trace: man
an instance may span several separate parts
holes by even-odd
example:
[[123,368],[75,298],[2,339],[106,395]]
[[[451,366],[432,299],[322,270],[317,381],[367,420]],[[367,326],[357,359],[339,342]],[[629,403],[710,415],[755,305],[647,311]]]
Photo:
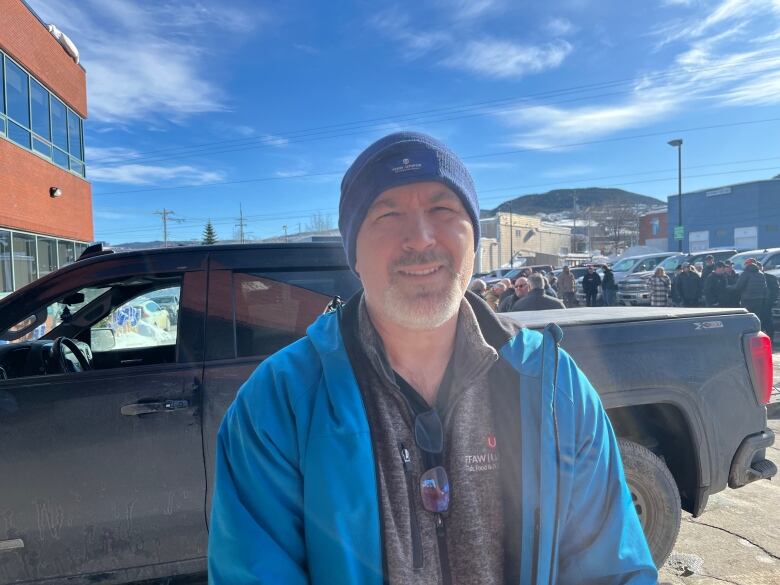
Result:
[[484,298],[487,291],[487,286],[484,280],[480,279],[474,279],[469,286],[469,290],[478,296]]
[[762,329],[769,337],[773,343],[775,330],[772,310],[780,294],[780,285],[776,276],[763,271],[763,266],[761,262],[755,261],[759,270],[764,276],[767,288],[767,295],[764,304],[761,319],[762,325]]
[[707,255],[705,258],[705,262],[701,274],[701,280],[705,284],[708,277],[715,269],[715,260],[713,255]]
[[606,264],[602,266],[603,277],[601,282],[602,294],[605,306],[614,306],[618,288],[615,282],[613,271]]
[[213,585],[273,584],[506,583],[655,583],[657,575],[626,485],[615,436],[597,394],[568,355],[556,345],[561,332],[552,325],[542,333],[512,329],[466,289],[479,236],[479,210],[473,181],[462,162],[443,144],[419,133],[396,133],[379,140],[359,155],[342,181],[339,222],[348,261],[361,280],[364,291],[310,325],[306,337],[265,360],[238,393],[220,428],[209,549],[209,578]]
[[525,297],[520,299],[514,303],[511,309],[513,311],[525,311],[566,308],[563,302],[556,298],[549,296],[545,293],[545,279],[541,274],[535,273],[528,277],[529,292]]
[[574,276],[571,272],[569,266],[564,266],[558,280],[558,290],[561,295],[566,306],[570,308],[578,305],[576,298],[576,284]]
[[725,262],[719,261],[714,264],[714,269],[704,281],[703,289],[706,307],[728,306],[723,304],[727,300],[724,293],[727,285],[725,273]]
[[[743,271],[740,275],[735,285],[727,287],[727,290],[732,290],[739,293],[740,305],[756,315],[760,320],[764,313],[764,308],[767,297],[767,287],[766,280],[763,273],[758,268],[755,258],[749,258],[745,260]],[[762,330],[765,329],[765,323],[762,322]]]
[[528,292],[528,282],[526,277],[520,276],[515,281],[513,288],[513,294],[510,296],[504,297],[499,304],[499,312],[510,312],[514,303],[525,296]]
[[724,273],[726,284],[726,288],[721,296],[722,300],[720,305],[724,307],[740,307],[739,297],[739,293],[735,290],[733,285],[735,285],[738,279],[738,275],[733,267],[733,262],[729,260],[724,261],[725,266]]
[[686,262],[682,264],[682,272],[675,278],[675,282],[680,300],[683,307],[699,307],[701,294],[701,278],[698,273],[692,269],[690,263]]
[[672,274],[671,279],[671,298],[673,306],[682,306],[682,301],[679,289],[679,277],[682,273],[683,269],[682,264],[678,264],[675,268]]
[[595,306],[597,299],[599,286],[601,285],[601,278],[595,270],[594,266],[590,265],[587,268],[587,273],[582,278],[582,285],[586,298],[586,306],[590,307]]

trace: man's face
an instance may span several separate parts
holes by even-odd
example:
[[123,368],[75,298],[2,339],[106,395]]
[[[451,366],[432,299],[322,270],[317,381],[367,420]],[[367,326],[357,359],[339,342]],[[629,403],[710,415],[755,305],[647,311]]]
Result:
[[706,261],[707,265],[713,265],[715,262],[716,261],[712,258],[707,258]]
[[593,273],[594,269],[592,266],[589,266],[588,269],[588,273]]
[[690,266],[688,265],[684,265],[682,268],[683,272],[689,272],[690,270]]
[[714,270],[716,274],[722,274],[725,270],[725,268],[723,267],[716,267]]
[[356,271],[360,276],[369,308],[376,314],[403,327],[420,330],[437,328],[456,314],[473,270],[474,258],[474,234],[471,220],[457,195],[449,188],[438,182],[422,182],[390,189],[380,194],[369,209],[358,233],[356,251]]
[[519,277],[515,282],[514,287],[516,297],[523,297],[528,293],[529,289],[527,278],[523,277]]

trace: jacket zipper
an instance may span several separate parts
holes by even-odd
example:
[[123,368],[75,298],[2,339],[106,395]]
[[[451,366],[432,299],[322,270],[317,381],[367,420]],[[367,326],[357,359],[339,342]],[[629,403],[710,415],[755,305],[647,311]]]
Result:
[[409,502],[410,524],[412,552],[413,566],[414,570],[423,568],[423,554],[421,536],[416,511],[416,502],[413,489],[414,478],[410,453],[403,444],[399,442],[399,448],[406,480],[408,498]]
[[444,520],[442,514],[436,514],[435,520],[439,555],[443,585],[452,585],[452,580],[446,537],[446,530]]

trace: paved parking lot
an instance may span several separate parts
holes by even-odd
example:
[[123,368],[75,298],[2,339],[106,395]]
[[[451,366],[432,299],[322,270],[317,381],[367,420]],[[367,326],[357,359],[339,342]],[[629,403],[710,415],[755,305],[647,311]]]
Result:
[[[737,490],[728,489],[711,497],[705,512],[700,518],[695,519],[684,513],[679,539],[672,555],[660,574],[659,583],[674,585],[729,583],[739,585],[780,585],[780,479],[770,481],[761,481]],[[775,389],[768,410],[770,428],[780,437],[780,352],[774,354],[775,374]],[[780,468],[780,446],[777,442],[766,454]]]

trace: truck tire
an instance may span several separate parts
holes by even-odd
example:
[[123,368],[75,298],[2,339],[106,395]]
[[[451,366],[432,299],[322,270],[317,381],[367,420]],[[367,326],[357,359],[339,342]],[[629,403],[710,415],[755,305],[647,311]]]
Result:
[[662,459],[643,446],[625,439],[619,439],[618,442],[621,453],[627,484],[656,566],[660,568],[672,551],[678,535],[681,523],[681,505],[679,492],[674,478]]

